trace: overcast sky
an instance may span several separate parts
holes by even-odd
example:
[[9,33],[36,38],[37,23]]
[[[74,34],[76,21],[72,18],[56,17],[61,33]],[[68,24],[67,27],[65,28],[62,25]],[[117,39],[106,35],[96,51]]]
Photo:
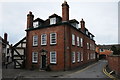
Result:
[[[69,10],[70,19],[75,19],[79,21],[79,23],[82,17],[84,19],[86,23],[86,27],[91,33],[95,35],[95,40],[97,44],[117,44],[118,42],[118,2],[116,1],[110,1],[112,0],[105,2],[98,2],[94,1],[90,2],[86,1],[79,1],[75,2],[75,1],[76,0],[68,2],[70,1],[68,0],[67,1],[70,7]],[[11,44],[15,44],[16,43],[23,38],[26,34],[25,30],[26,28],[26,21],[27,15],[29,11],[32,11],[34,15],[34,19],[39,17],[40,18],[44,20],[45,20],[51,15],[55,13],[59,15],[60,16],[62,16],[62,9],[61,4],[65,1],[61,0],[59,1],[50,1],[32,2],[1,2],[0,5],[0,36],[4,37],[3,36],[4,32],[7,32],[8,34],[8,39]]]

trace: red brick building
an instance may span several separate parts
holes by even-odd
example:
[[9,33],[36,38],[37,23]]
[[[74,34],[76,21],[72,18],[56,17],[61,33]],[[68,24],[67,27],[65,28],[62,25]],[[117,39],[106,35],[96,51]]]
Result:
[[[76,20],[75,19],[69,20],[69,6],[66,1],[62,4],[62,17],[61,17],[56,14],[51,15],[47,20],[43,20],[39,18],[38,18],[34,20],[34,16],[31,11],[27,16],[27,26],[26,33],[27,31],[26,38],[26,64],[25,62],[26,66],[27,69],[31,69],[33,67],[39,69],[45,69],[49,67],[52,70],[57,70],[55,71],[62,70],[68,70],[73,68],[78,67],[89,62],[94,61],[95,61],[95,46],[94,35],[89,32],[87,28],[85,28],[85,22],[83,19],[79,22]],[[81,27],[80,29],[78,26],[79,24]]]

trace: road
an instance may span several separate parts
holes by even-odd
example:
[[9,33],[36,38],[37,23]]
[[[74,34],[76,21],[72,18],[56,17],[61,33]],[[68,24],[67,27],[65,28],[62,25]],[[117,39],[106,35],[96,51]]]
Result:
[[109,78],[103,73],[102,69],[103,71],[103,67],[107,64],[107,61],[103,60],[102,60],[98,61],[98,62],[87,67],[83,69],[73,73],[62,76],[62,78]]
[[[109,78],[104,74],[102,70],[103,70],[103,68],[107,63],[107,61],[103,60],[101,60],[97,62],[88,66],[88,67],[81,69],[66,71],[62,71],[58,72],[60,71],[55,72],[57,71],[53,72],[55,71],[51,72],[51,71],[49,72],[36,70],[30,71],[32,70],[20,69],[3,69],[2,72],[3,70],[2,74],[3,72],[2,76],[5,78],[14,78],[19,77],[28,78],[32,78],[34,80],[34,78],[39,78],[37,79],[42,78],[57,78],[57,80],[63,78],[67,80],[67,79],[71,79],[73,78],[73,80],[74,80],[74,78],[79,78],[77,79],[82,78],[87,78],[86,80],[89,78],[91,78],[91,80],[93,80],[94,77],[94,80],[98,80],[98,77],[99,79],[99,80],[109,80],[111,79],[107,79]],[[100,78],[104,78],[102,79],[100,79]]]

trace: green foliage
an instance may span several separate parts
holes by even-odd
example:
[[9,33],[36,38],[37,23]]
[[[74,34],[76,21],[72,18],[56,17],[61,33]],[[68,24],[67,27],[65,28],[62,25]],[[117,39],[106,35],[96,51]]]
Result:
[[113,45],[111,48],[112,52],[113,50],[113,55],[120,55],[120,47],[118,48],[117,48]]

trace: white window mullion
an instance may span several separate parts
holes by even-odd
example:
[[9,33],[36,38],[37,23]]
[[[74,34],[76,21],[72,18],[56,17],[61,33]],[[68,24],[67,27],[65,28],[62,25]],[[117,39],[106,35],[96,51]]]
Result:
[[33,46],[37,46],[38,44],[38,36],[36,35],[34,36],[33,37]]
[[81,53],[81,61],[83,61],[83,53]]
[[77,62],[80,62],[80,53],[78,51],[77,56]]
[[56,51],[51,51],[50,54],[50,63],[56,64],[57,62],[57,58]]
[[76,35],[72,34],[72,45],[75,45],[75,36]]
[[55,33],[51,33],[50,36],[50,44],[57,44],[57,34]]
[[46,34],[42,34],[41,37],[41,45],[47,45],[47,35]]
[[81,47],[83,47],[83,38],[80,38],[80,43],[81,41],[80,45],[81,43]]
[[75,63],[75,52],[72,52],[72,63]]
[[79,46],[80,45],[79,38],[78,36],[77,38],[77,46]]
[[33,52],[32,55],[32,61],[33,63],[37,63],[38,61],[38,52]]
[[55,24],[56,24],[56,17],[52,18],[50,18],[50,25]]

